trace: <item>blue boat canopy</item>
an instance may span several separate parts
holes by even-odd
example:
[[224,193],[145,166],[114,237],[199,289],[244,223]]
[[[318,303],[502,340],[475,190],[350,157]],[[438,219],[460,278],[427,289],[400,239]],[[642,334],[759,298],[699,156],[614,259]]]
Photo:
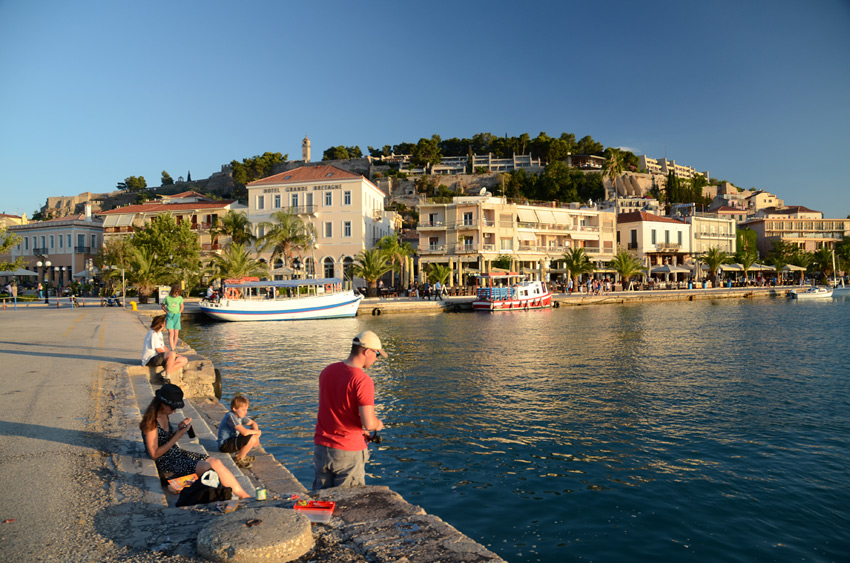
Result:
[[342,280],[338,278],[319,278],[316,279],[280,280],[258,281],[253,281],[236,284],[225,284],[225,287],[239,289],[271,287],[282,288],[286,288],[308,286],[322,286],[336,284],[341,284]]

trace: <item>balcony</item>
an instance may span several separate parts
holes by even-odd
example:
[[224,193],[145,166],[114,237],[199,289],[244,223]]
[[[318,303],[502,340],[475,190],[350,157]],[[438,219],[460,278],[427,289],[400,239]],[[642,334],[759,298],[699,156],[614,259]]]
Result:
[[694,235],[696,239],[731,239],[735,237],[735,234],[723,233],[713,233],[701,232]]
[[677,251],[681,249],[682,245],[677,243],[656,243],[656,250],[661,252],[670,251]]
[[313,214],[317,213],[317,205],[310,205],[290,206],[287,210],[288,212],[299,215],[304,214]]
[[477,246],[473,244],[457,244],[454,249],[455,254],[472,254],[477,252]]
[[636,243],[628,243],[627,246],[627,250],[637,250],[638,248],[638,244]]
[[32,251],[34,255],[46,255],[48,254],[48,250],[49,249],[45,248],[34,247]]
[[75,246],[74,248],[74,252],[80,254],[86,254],[90,253],[90,247],[86,246]]
[[427,228],[432,229],[430,228],[437,229],[445,229],[446,225],[444,221],[439,220],[431,222],[425,221],[419,223],[417,228],[420,229]]
[[477,220],[465,220],[457,223],[457,230],[476,230],[479,226]]
[[418,252],[422,255],[433,254],[446,254],[446,245],[435,244],[431,244],[425,247],[421,247]]

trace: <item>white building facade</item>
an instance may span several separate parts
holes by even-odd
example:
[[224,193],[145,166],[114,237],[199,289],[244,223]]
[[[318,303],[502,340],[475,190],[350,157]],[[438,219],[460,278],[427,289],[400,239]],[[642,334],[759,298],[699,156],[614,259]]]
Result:
[[[359,252],[372,249],[381,238],[395,232],[395,212],[384,210],[385,194],[365,177],[328,165],[300,167],[252,182],[247,185],[249,197],[248,217],[254,228],[256,236],[261,237],[267,233],[260,223],[272,222],[273,213],[284,211],[296,214],[308,225],[312,226],[315,237],[311,248],[294,252],[292,266],[301,274],[308,277],[344,277]],[[260,258],[269,260],[272,252],[267,250]],[[278,268],[281,263],[271,265]]]

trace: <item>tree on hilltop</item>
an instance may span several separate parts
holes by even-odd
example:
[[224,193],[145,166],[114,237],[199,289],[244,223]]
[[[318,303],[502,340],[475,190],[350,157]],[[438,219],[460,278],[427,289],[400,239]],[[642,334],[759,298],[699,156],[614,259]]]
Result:
[[246,158],[239,162],[235,160],[231,161],[232,178],[236,184],[245,185],[251,182],[271,175],[274,166],[280,163],[288,160],[288,154],[284,155],[278,152],[274,153],[266,152],[262,155],[258,155],[250,158]]
[[168,185],[172,185],[174,184],[174,180],[173,179],[167,171],[163,170],[161,174],[161,185],[164,186]]
[[116,185],[118,190],[127,191],[137,193],[147,189],[146,179],[142,176],[136,177],[135,175],[124,179],[124,182],[120,182]]

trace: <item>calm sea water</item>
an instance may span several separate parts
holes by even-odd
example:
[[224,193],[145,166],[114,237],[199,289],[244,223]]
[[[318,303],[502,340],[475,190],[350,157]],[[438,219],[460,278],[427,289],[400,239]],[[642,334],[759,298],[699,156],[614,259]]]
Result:
[[312,438],[317,402],[317,377],[323,366],[346,357],[352,335],[367,328],[379,334],[391,356],[369,370],[376,382],[378,413],[388,426],[381,447],[374,449],[367,482],[388,486],[510,561],[631,560],[745,561],[834,561],[850,559],[850,372],[846,363],[850,350],[850,300],[838,299],[821,303],[760,299],[573,308],[524,313],[404,315],[292,323],[219,323],[188,326],[181,335],[222,370],[225,402],[236,392],[245,393],[263,430],[263,444],[308,487],[312,479]]

